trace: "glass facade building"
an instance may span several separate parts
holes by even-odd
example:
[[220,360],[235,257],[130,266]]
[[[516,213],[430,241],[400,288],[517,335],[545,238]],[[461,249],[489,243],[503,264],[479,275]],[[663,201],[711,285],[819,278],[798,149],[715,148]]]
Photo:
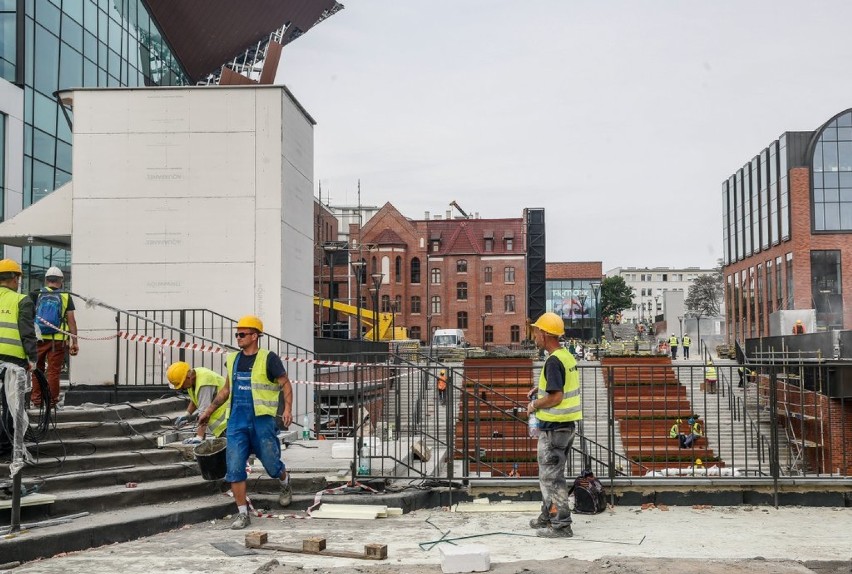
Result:
[[596,330],[598,314],[598,306],[592,286],[593,279],[566,279],[552,280],[548,279],[545,284],[546,304],[546,311],[553,312],[562,317],[565,324],[566,336],[587,339],[596,337]]

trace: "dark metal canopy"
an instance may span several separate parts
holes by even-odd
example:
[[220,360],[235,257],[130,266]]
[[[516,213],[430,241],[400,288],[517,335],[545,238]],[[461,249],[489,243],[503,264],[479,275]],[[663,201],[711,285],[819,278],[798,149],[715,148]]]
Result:
[[281,44],[287,44],[341,7],[335,0],[144,0],[151,16],[157,23],[166,41],[193,82],[197,82],[285,24],[291,23]]

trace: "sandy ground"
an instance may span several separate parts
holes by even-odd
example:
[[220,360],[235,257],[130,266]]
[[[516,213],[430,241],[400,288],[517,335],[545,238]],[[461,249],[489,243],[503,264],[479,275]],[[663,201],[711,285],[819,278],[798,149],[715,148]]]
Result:
[[233,549],[244,549],[244,531],[231,531],[227,520],[212,521],[134,541],[29,563],[15,569],[14,573],[163,574],[262,572],[269,574],[374,572],[379,573],[440,573],[439,547],[421,543],[466,537],[455,544],[477,543],[489,546],[493,573],[586,573],[603,571],[616,573],[703,572],[729,574],[732,570],[750,573],[852,573],[852,508],[683,507],[666,508],[620,507],[596,516],[575,515],[574,538],[554,540],[536,538],[527,524],[534,514],[513,512],[457,513],[439,509],[423,510],[399,517],[374,520],[301,520],[293,518],[255,518],[250,530],[267,530],[270,542],[299,547],[303,538],[325,536],[330,550],[362,551],[365,543],[388,544],[388,561],[379,562],[258,550],[252,555],[230,556],[211,544],[230,543]]

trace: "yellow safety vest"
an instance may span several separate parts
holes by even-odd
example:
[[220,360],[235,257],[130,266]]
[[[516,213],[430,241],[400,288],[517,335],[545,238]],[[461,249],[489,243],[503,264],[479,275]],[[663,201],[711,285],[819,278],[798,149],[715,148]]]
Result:
[[26,360],[27,356],[24,349],[18,325],[19,309],[20,302],[27,296],[16,292],[6,287],[0,287],[0,355],[3,355]]
[[705,379],[708,380],[713,380],[713,381],[717,380],[717,372],[715,367],[713,366],[707,366],[705,370]]
[[[58,325],[61,331],[68,331],[68,327],[66,319],[66,314],[69,303],[70,294],[62,292],[60,295],[62,303],[61,314],[62,320],[60,325]],[[67,340],[69,336],[61,332],[50,334],[42,334],[41,336],[42,340]],[[57,291],[50,287],[44,287],[48,292]],[[37,324],[40,328],[43,324],[36,319],[36,326]],[[42,294],[42,290],[39,290],[38,294]],[[36,304],[36,311],[37,309],[37,302]]]
[[[270,351],[266,349],[259,349],[251,372],[251,391],[255,416],[277,416],[279,394],[281,390],[277,382],[268,379],[266,368],[267,358]],[[240,353],[236,352],[228,355],[226,361],[226,370],[230,377],[233,384],[237,363],[236,358]],[[228,403],[228,417],[229,415],[230,403]]]
[[[556,406],[546,409],[537,410],[536,415],[539,420],[547,422],[566,422],[582,420],[582,409],[580,391],[579,374],[577,370],[576,361],[565,348],[559,348],[552,355],[562,362],[565,370],[565,378],[562,401]],[[539,377],[537,398],[541,399],[547,396],[547,383],[543,366]]]
[[683,346],[685,347],[689,347],[691,343],[691,341],[690,337],[686,336],[684,336],[682,342]]
[[[195,381],[194,386],[188,389],[189,398],[195,406],[198,407],[198,394],[202,387],[209,386],[215,387],[216,393],[224,387],[225,381],[224,377],[207,368],[195,367]],[[226,428],[227,422],[226,415],[229,409],[230,399],[223,404],[219,406],[211,415],[208,422],[208,428],[215,437],[220,437]]]
[[669,338],[669,345],[673,347],[678,346],[678,341],[677,337],[673,336]]

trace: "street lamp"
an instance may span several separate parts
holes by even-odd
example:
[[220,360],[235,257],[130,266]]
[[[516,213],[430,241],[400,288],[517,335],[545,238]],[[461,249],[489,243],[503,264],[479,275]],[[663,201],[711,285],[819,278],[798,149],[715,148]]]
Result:
[[594,281],[590,284],[594,296],[595,312],[595,319],[594,328],[596,344],[596,357],[600,359],[599,350],[601,335],[602,335],[599,329],[600,313],[599,298],[601,287],[601,281]]
[[584,321],[585,311],[585,303],[587,299],[587,294],[584,292],[577,296],[581,306],[581,339],[585,342],[585,325]]
[[374,309],[374,315],[373,338],[374,342],[378,342],[378,333],[380,320],[379,319],[379,292],[384,275],[380,272],[370,274],[374,285],[369,290],[373,293]]
[[485,328],[486,318],[491,314],[486,312],[486,313],[481,314],[482,326],[482,347],[484,351],[486,343],[485,336]]
[[357,313],[356,317],[357,329],[357,339],[361,340],[362,336],[361,297],[361,285],[364,275],[364,269],[366,266],[366,262],[360,259],[359,260],[351,262],[351,266],[356,282],[356,305]]

